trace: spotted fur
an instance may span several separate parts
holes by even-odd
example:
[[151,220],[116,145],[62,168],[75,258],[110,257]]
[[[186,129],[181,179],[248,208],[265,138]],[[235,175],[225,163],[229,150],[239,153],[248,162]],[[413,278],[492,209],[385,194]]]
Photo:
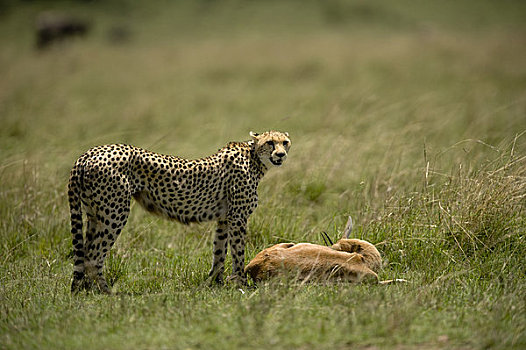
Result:
[[[149,212],[186,224],[194,222],[218,221],[213,246],[213,263],[209,276],[220,284],[223,279],[224,263],[229,243],[233,262],[233,279],[240,283],[246,283],[244,268],[244,255],[247,220],[257,206],[257,189],[259,182],[269,168],[282,165],[290,148],[290,140],[287,133],[271,131],[260,134],[250,133],[252,140],[244,142],[231,142],[213,155],[202,159],[190,160],[168,155],[162,155],[129,145],[117,144],[95,147],[83,154],[76,162],[71,172],[68,189],[74,254],[74,270],[71,291],[75,292],[83,288],[89,288],[93,281],[103,293],[110,293],[110,289],[103,275],[104,260],[127,221],[132,197]],[[87,228],[83,234],[83,208],[86,213]]]

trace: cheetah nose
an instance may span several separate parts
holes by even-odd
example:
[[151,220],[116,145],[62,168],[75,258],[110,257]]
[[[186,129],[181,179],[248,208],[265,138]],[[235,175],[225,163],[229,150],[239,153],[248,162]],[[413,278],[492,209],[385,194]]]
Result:
[[276,157],[277,156],[281,158],[285,156],[287,154],[284,152],[278,152],[280,153],[276,153]]

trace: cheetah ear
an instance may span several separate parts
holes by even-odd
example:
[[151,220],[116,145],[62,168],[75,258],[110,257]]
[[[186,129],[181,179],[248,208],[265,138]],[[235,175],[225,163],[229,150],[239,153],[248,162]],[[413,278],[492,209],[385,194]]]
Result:
[[284,135],[287,137],[289,137],[289,133],[288,132],[284,132]]
[[249,133],[252,138],[256,139],[259,135],[259,133],[256,133],[252,131],[249,132],[251,133]]

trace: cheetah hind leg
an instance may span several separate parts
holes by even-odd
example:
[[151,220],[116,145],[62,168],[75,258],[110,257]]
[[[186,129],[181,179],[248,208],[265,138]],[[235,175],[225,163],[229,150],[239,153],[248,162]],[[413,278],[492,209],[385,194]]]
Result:
[[103,293],[108,295],[112,294],[111,290],[106,281],[104,277],[101,278],[98,274],[98,272],[94,273],[98,276],[94,279],[86,275],[82,274],[82,276],[75,276],[76,272],[74,272],[73,283],[72,281],[71,290],[72,294],[77,294],[82,291],[86,291],[97,290]]
[[[85,265],[86,253],[84,244],[84,240],[82,236],[82,228],[81,223],[76,229],[78,234],[75,238],[74,244],[77,244],[74,254],[75,254],[74,265],[73,280],[71,286],[71,293],[75,294],[84,290],[90,290],[93,286],[93,281],[88,278],[85,273]],[[97,223],[95,218],[88,209],[87,214],[87,237],[90,238],[94,236]]]
[[89,289],[97,288],[101,293],[108,294],[112,294],[109,286],[103,274],[103,268],[105,259],[126,221],[127,213],[126,211],[123,222],[116,224],[111,224],[99,223],[97,233],[92,237],[96,237],[88,244],[87,257],[84,264],[85,269],[84,288]]
[[71,290],[72,294],[76,294],[84,290],[90,290],[94,288],[94,281],[86,276],[83,272],[80,272],[74,271],[73,279],[71,287]]
[[[84,290],[90,290],[94,288],[95,284],[93,279],[86,275],[85,270],[85,265],[86,253],[85,246],[82,248],[78,248],[75,254],[75,265],[73,275],[73,280],[71,286],[71,293],[75,294],[80,292]],[[96,215],[92,213],[92,212],[88,206],[87,211],[87,240],[92,240],[96,233],[97,222]],[[83,244],[85,240],[81,239],[81,244]]]
[[[101,293],[108,294],[112,294],[111,290],[104,276],[103,271],[104,262],[107,254],[113,245],[118,235],[120,234],[122,226],[124,226],[125,221],[119,225],[113,225],[111,232],[107,227],[94,236],[98,238],[89,244],[87,258],[85,262],[85,272],[86,274],[84,286],[88,289],[92,289],[96,286]],[[102,233],[106,230],[112,234],[106,236]],[[103,247],[102,250],[99,248]]]
[[103,293],[108,294],[112,294],[103,273],[103,268],[106,257],[112,247],[120,234],[127,221],[130,209],[131,196],[125,196],[124,201],[112,200],[103,197],[101,201],[105,206],[99,206],[97,214],[93,218],[106,217],[106,220],[93,219],[98,221],[95,226],[95,234],[87,237],[89,242],[87,246],[87,255],[85,263],[85,270],[87,277],[94,281],[99,290]]
[[71,286],[71,294],[75,294],[86,288],[85,283],[86,283],[86,279],[84,273],[79,271],[74,271],[73,276],[73,280]]
[[86,264],[86,271],[89,278],[85,278],[84,287],[89,290],[96,286],[101,293],[110,295],[112,294],[111,290],[106,281],[103,274],[103,266],[102,262],[98,263],[93,263],[95,262],[91,261]]
[[95,286],[95,281],[91,278],[85,274],[84,270],[82,271],[74,271],[73,276],[73,280],[71,286],[71,292],[72,294],[76,294],[84,290],[89,291],[87,290],[92,290]]

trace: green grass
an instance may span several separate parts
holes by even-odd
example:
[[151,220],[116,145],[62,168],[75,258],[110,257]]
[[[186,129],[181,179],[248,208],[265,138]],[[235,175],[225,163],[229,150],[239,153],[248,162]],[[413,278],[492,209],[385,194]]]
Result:
[[[521,1],[265,1],[132,2],[123,0],[107,2],[6,2],[0,6],[0,251],[0,349],[153,349],[308,348],[325,349],[518,349],[526,347],[526,244],[525,239],[526,149],[526,6]],[[390,286],[352,285],[300,285],[290,282],[276,282],[241,291],[232,287],[208,287],[204,282],[211,263],[213,224],[185,226],[150,216],[134,205],[127,225],[106,264],[106,274],[117,295],[69,294],[72,267],[66,187],[70,168],[77,157],[88,148],[101,143],[125,142],[160,152],[189,157],[207,156],[229,141],[249,139],[248,131],[288,130],[293,144],[286,165],[267,174],[259,189],[260,205],[249,221],[247,260],[269,245],[285,241],[322,243],[321,231],[338,238],[350,213],[355,220],[355,236],[376,243],[386,262],[380,278],[406,278],[410,283]],[[38,54],[33,48],[32,25],[35,14],[49,6],[92,18],[93,30],[85,40],[75,40]],[[116,45],[107,40],[107,32],[115,25],[130,28],[131,41]]]

